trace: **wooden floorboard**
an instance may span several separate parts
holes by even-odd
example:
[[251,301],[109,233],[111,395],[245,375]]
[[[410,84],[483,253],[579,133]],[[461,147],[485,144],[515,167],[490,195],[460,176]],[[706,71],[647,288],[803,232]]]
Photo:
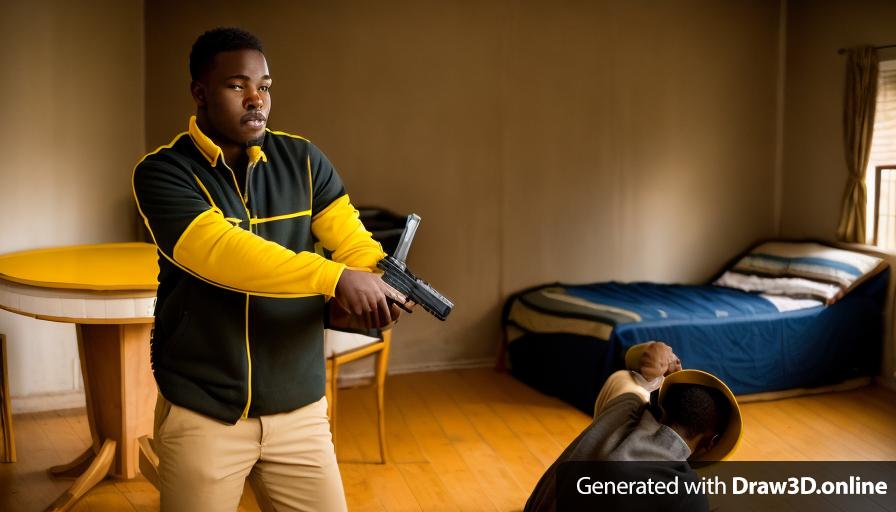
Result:
[[397,403],[409,429],[421,448],[422,452],[445,487],[450,493],[451,504],[462,510],[481,511],[497,510],[485,492],[475,474],[462,457],[460,452],[432,413],[428,404],[429,397],[414,387],[411,380],[414,376],[399,376],[390,379],[387,388],[387,400]]
[[[349,507],[353,511],[519,511],[537,480],[570,441],[588,425],[592,418],[553,398],[544,396],[505,374],[497,374],[488,368],[392,376],[387,379],[386,396],[388,464],[380,465],[374,396],[369,388],[340,389],[338,401],[337,452]],[[745,434],[734,460],[896,460],[896,393],[873,386],[851,391],[742,405]],[[83,409],[14,415],[19,463],[0,465],[0,511],[40,511],[67,488],[71,480],[50,479],[46,469],[75,457],[89,444],[89,429]],[[127,481],[105,480],[74,507],[73,511],[158,511],[158,493],[144,478]],[[258,511],[249,492],[241,507],[245,512]]]

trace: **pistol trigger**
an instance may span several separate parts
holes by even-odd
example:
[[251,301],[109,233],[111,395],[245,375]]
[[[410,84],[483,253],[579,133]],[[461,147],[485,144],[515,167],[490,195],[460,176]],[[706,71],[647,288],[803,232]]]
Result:
[[390,297],[387,297],[388,302],[393,303],[399,306],[400,308],[409,313],[413,313],[413,311],[409,308],[402,302],[396,300]]

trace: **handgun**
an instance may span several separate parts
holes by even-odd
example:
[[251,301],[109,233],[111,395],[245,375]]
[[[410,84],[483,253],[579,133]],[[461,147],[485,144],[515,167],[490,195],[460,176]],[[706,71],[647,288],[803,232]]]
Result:
[[[407,267],[405,262],[411,244],[421,219],[418,215],[412,214],[407,217],[406,225],[393,255],[387,256],[378,262],[378,267],[384,271],[383,280],[388,284],[404,295],[411,301],[421,306],[427,311],[440,320],[444,321],[452,310],[454,306],[452,302],[442,295],[426,282],[416,277]],[[409,312],[411,311],[401,303],[396,301],[399,306]]]

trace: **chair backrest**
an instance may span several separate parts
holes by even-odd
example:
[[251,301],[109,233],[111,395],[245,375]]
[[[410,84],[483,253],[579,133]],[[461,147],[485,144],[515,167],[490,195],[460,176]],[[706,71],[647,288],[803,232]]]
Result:
[[358,209],[362,223],[372,233],[375,240],[381,243],[384,251],[388,254],[392,254],[395,250],[399,241],[407,220],[407,216],[402,216],[381,208],[360,206]]

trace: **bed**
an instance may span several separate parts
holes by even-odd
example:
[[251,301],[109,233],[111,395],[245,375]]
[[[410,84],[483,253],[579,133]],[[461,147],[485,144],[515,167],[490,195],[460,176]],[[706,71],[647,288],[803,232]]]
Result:
[[590,414],[604,379],[621,366],[627,348],[645,341],[660,340],[672,346],[687,367],[709,371],[724,380],[736,395],[743,395],[834,384],[851,378],[876,374],[880,367],[884,312],[891,270],[881,258],[815,243],[769,242],[752,248],[708,285],[609,282],[577,285],[554,283],[523,290],[509,298],[504,307],[505,348],[512,376],[547,394],[556,396]]

